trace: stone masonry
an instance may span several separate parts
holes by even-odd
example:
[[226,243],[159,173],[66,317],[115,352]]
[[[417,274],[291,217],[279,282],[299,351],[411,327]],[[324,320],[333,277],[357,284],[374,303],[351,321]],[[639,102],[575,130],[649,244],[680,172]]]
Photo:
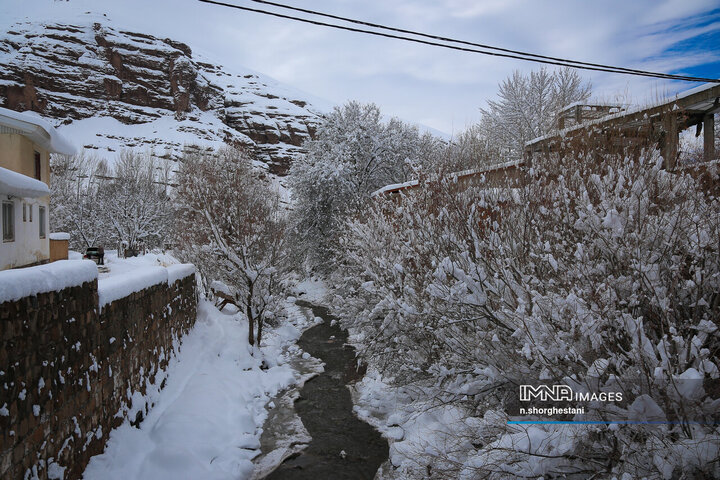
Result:
[[44,293],[0,304],[0,479],[62,478],[62,467],[65,479],[80,478],[91,456],[102,452],[110,430],[122,423],[132,409],[134,418],[128,420],[138,423],[153,405],[132,405],[130,398],[133,392],[144,394],[147,382],[154,384],[157,371],[164,369],[179,344],[178,340],[193,326],[196,316],[195,276],[190,275],[171,284],[160,283],[105,305],[101,311],[98,305],[97,280],[59,291]]

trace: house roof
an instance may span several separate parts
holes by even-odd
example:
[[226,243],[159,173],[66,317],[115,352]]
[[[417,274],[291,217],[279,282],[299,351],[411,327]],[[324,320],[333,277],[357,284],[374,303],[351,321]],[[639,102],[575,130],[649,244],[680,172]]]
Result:
[[11,170],[0,167],[0,194],[11,195],[11,196],[27,198],[37,198],[49,195],[49,186],[43,182]]
[[26,112],[18,112],[0,107],[0,131],[7,133],[16,133],[26,136],[34,142],[52,153],[57,153],[69,155],[74,155],[77,151],[73,145],[61,135],[46,121],[33,114]]

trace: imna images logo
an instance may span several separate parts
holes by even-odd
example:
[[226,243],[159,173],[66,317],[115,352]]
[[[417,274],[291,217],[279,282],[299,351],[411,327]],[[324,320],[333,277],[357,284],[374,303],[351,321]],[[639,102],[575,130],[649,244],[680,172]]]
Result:
[[520,401],[526,402],[535,399],[542,401],[573,401],[573,391],[568,385],[541,385],[537,386],[529,385],[520,385]]
[[623,397],[623,393],[619,391],[617,392],[574,392],[571,387],[561,384],[553,385],[540,385],[536,386],[530,385],[520,385],[519,400],[525,402],[536,400],[543,402],[552,401],[558,402],[563,401],[601,401],[605,402],[609,401],[613,402],[622,401]]

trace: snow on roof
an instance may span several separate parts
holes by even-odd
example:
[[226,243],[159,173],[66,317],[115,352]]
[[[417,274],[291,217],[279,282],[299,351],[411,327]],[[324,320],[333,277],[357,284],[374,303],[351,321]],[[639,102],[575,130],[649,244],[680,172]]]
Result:
[[52,153],[57,153],[69,155],[74,155],[77,151],[75,147],[59,133],[56,130],[52,125],[32,112],[18,112],[8,109],[0,107],[0,126],[4,126],[21,134],[26,136],[36,143]]
[[0,271],[0,304],[47,292],[58,291],[71,287],[79,286],[86,282],[90,282],[98,278],[97,266],[94,261],[87,260],[62,260],[47,264],[23,268]]
[[560,112],[565,112],[578,106],[585,107],[596,107],[619,108],[626,108],[629,106],[619,103],[612,103],[600,101],[576,101],[564,107]]
[[0,167],[0,194],[5,194],[17,197],[30,198],[37,198],[49,195],[50,191],[48,185],[43,182],[5,168]]

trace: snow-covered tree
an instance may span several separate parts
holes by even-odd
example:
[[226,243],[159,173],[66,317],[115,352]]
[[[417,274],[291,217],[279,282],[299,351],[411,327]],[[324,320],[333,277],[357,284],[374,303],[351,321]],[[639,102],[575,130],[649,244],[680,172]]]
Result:
[[347,217],[358,211],[374,190],[391,183],[404,181],[411,177],[420,164],[421,147],[431,143],[426,139],[422,140],[416,127],[410,126],[396,119],[384,123],[377,105],[349,102],[328,115],[318,128],[315,139],[306,143],[307,155],[295,162],[291,168],[290,179],[294,197],[296,201],[294,230],[298,238],[296,244],[314,266],[325,266],[337,239],[337,230]]
[[545,67],[528,75],[516,71],[499,85],[498,99],[489,101],[486,109],[481,108],[482,117],[479,127],[483,131],[483,136],[489,140],[505,161],[522,158],[524,144],[533,139],[551,132],[557,127],[557,114],[565,107],[573,103],[587,100],[591,93],[591,84],[583,81],[575,69],[566,67],[550,72]]
[[81,153],[74,156],[56,155],[51,156],[51,168],[52,176],[50,184],[51,193],[50,212],[49,218],[51,231],[70,233],[70,247],[79,250],[102,244],[107,240],[107,230],[104,217],[99,206],[98,192],[107,172],[106,163],[96,157]]
[[250,157],[243,151],[226,148],[217,152],[205,153],[185,153],[177,177],[177,193],[176,232],[178,243],[178,255],[195,263],[205,278],[222,282],[231,288],[237,305],[243,307],[249,323],[249,345],[261,344],[263,322],[273,315],[273,306],[281,286],[281,270],[284,266],[286,239],[286,223],[284,213],[279,206],[279,195],[253,173]]
[[98,205],[105,224],[108,228],[108,236],[116,244],[125,244],[127,252],[137,252],[141,243],[149,247],[161,247],[168,231],[171,211],[171,204],[165,186],[158,183],[159,173],[156,167],[156,162],[150,155],[144,155],[131,151],[123,151],[110,174],[111,178],[100,186],[97,196]]
[[140,241],[149,247],[161,247],[169,226],[171,207],[166,185],[167,166],[163,164],[160,170],[152,157],[130,151],[121,152],[117,165],[109,169],[104,160],[83,153],[75,156],[54,155],[52,159],[51,204],[50,227],[56,231],[64,231],[70,234],[72,248],[83,250],[88,247],[119,245],[123,241],[127,246],[128,251],[137,251]]

